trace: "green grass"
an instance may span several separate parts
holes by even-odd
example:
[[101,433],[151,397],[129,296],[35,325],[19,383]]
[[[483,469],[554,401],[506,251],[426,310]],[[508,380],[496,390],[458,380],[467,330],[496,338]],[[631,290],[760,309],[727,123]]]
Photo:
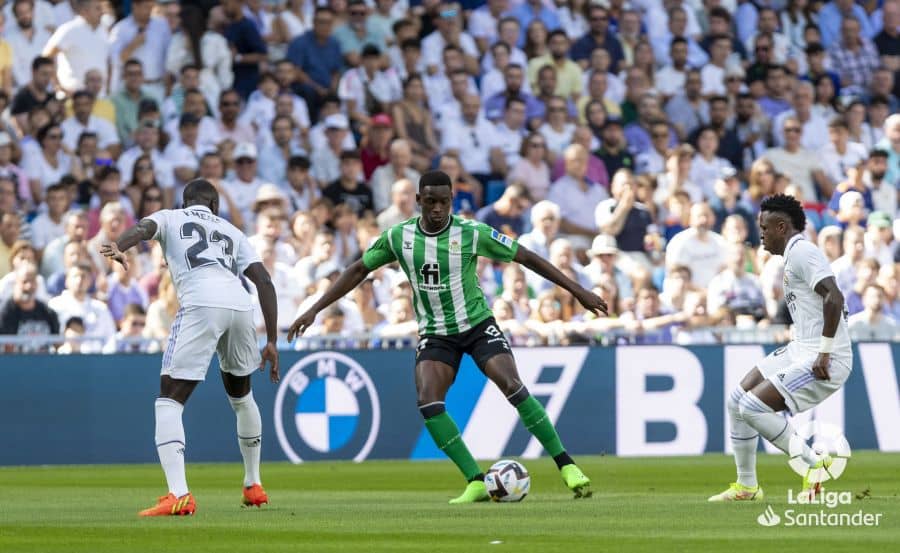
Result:
[[[454,468],[447,462],[394,462],[283,464],[263,464],[263,476],[272,504],[260,510],[239,508],[241,468],[238,464],[189,464],[188,479],[199,505],[195,517],[140,519],[135,514],[164,492],[162,472],[156,465],[0,468],[0,550],[4,552],[204,552],[209,551],[420,552],[533,551],[537,552],[616,551],[805,551],[811,547],[822,551],[896,551],[900,540],[900,455],[856,451],[844,476],[827,489],[860,493],[868,489],[869,497],[835,509],[840,512],[884,513],[880,528],[765,528],[755,522],[767,504],[707,504],[706,497],[724,488],[733,478],[733,461],[724,455],[684,458],[627,459],[606,457],[580,458],[580,464],[594,480],[595,496],[588,500],[571,500],[549,459],[527,461],[532,477],[532,495],[520,504],[484,504],[450,507],[446,502],[464,487]],[[792,507],[801,512],[819,512],[821,506],[787,506],[787,488],[800,485],[782,456],[760,455],[760,475],[768,500],[779,514]]]

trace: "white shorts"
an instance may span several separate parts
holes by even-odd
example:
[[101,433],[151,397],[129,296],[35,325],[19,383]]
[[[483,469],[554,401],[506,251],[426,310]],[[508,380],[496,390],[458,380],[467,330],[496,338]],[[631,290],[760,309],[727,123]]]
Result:
[[205,378],[213,353],[218,353],[221,370],[236,376],[246,376],[258,369],[261,358],[254,325],[252,311],[238,311],[224,308],[189,306],[179,309],[172,327],[167,347],[164,354],[161,373],[175,379],[201,381]]
[[852,352],[849,358],[845,355],[837,357],[832,356],[829,368],[829,380],[820,380],[814,377],[811,368],[818,354],[799,349],[792,341],[788,346],[778,348],[762,360],[757,366],[764,378],[768,379],[776,388],[785,400],[785,404],[792,415],[803,412],[817,405],[843,386],[852,369]]

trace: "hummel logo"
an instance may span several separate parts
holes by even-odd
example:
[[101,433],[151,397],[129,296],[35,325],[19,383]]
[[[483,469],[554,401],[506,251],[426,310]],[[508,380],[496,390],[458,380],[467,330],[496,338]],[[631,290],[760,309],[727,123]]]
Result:
[[404,249],[412,249],[413,247],[412,242],[410,241],[404,241],[403,246]]
[[781,520],[780,516],[777,515],[770,504],[762,514],[758,516],[757,520],[760,525],[769,527],[774,526],[779,524]]
[[785,375],[784,373],[780,373],[777,375],[780,381],[783,381],[785,377]]

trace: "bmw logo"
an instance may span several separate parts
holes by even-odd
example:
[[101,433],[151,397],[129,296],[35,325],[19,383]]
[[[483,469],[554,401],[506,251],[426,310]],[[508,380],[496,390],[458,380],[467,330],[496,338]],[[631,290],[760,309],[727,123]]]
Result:
[[274,421],[277,437],[286,456],[294,463],[317,460],[340,459],[364,460],[372,450],[380,425],[380,407],[377,392],[371,379],[364,369],[352,358],[336,352],[320,352],[302,358],[289,369],[282,380],[275,399]]

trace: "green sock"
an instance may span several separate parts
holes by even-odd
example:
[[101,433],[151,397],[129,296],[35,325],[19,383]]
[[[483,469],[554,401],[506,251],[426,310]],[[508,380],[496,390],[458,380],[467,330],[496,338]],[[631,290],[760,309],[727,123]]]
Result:
[[435,443],[456,465],[463,474],[468,482],[481,474],[481,470],[462,439],[460,432],[456,424],[446,411],[438,415],[425,419],[425,425]]
[[546,451],[554,457],[566,451],[544,408],[538,400],[533,396],[529,397],[517,405],[516,408],[524,425],[541,443]]

